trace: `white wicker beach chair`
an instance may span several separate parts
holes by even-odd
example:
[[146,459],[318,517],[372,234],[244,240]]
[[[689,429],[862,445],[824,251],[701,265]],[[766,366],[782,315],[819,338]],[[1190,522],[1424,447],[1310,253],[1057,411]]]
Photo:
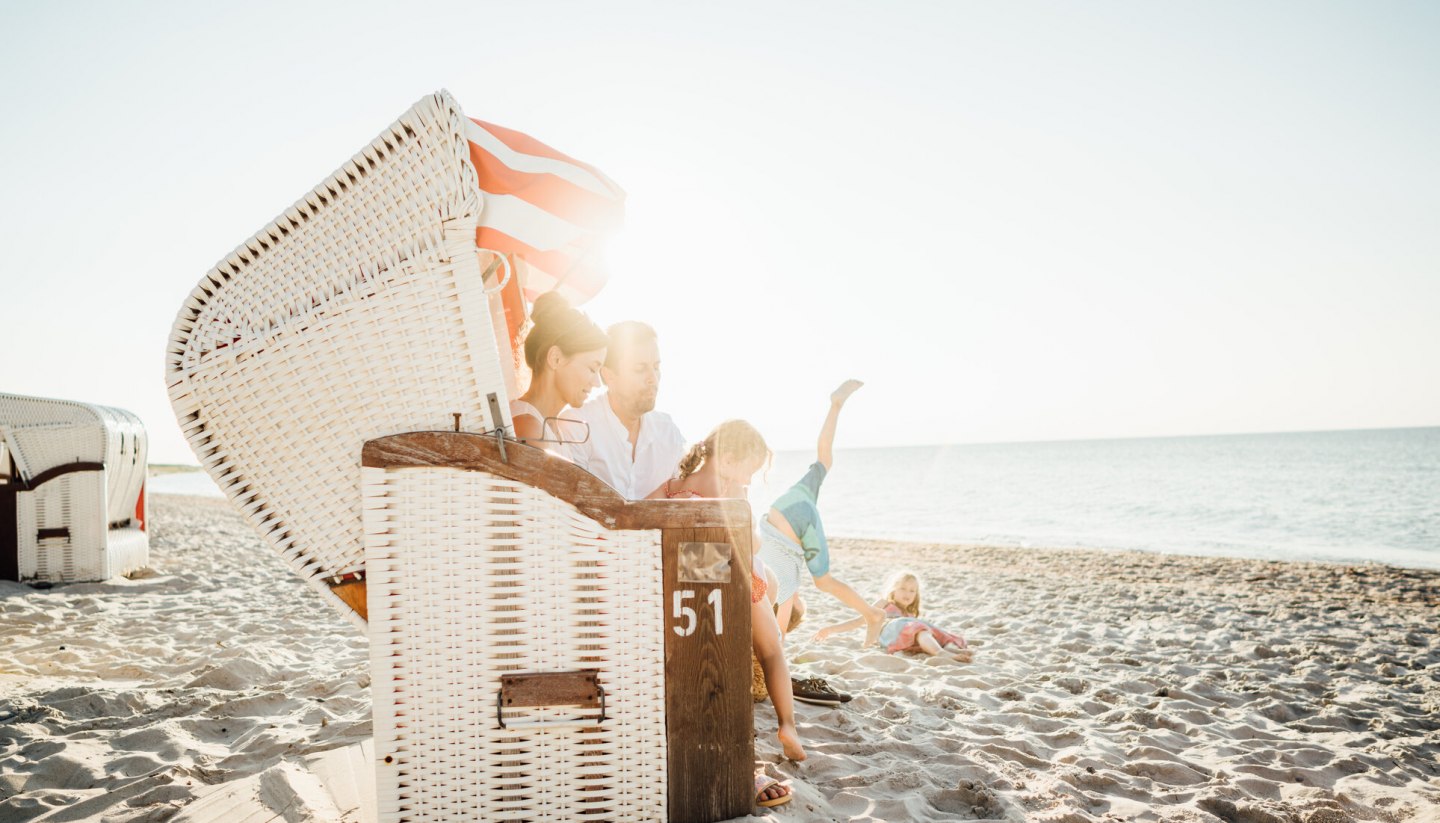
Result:
[[[486,206],[471,159],[466,120],[444,92],[423,100],[334,175],[206,275],[176,318],[167,358],[167,378],[178,421],[205,469],[300,576],[371,633],[378,805],[383,820],[718,820],[751,807],[752,705],[749,700],[749,509],[743,502],[628,503],[576,466],[514,442],[502,451],[514,374],[500,300],[488,297],[484,271],[495,255],[477,249],[477,220]],[[679,561],[679,542],[725,544],[737,572],[725,582],[687,583],[688,634],[677,635],[665,609],[669,578]],[[368,440],[392,445],[366,464],[362,497],[361,455]],[[442,433],[460,428],[492,434]]]
[[134,572],[147,564],[149,549],[144,492],[147,467],[147,436],[139,417],[125,410],[77,402],[0,394],[0,578],[57,582],[94,581]]

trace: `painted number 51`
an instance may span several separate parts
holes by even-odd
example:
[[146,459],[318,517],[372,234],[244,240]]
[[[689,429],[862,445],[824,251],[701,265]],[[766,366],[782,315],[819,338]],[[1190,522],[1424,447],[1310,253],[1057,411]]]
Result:
[[[673,594],[673,617],[678,623],[672,627],[677,636],[686,637],[692,635],[698,627],[698,616],[695,609],[686,603],[697,595],[694,590],[675,590]],[[706,599],[709,604],[714,617],[714,632],[717,636],[723,634],[722,590],[718,588],[711,590]]]

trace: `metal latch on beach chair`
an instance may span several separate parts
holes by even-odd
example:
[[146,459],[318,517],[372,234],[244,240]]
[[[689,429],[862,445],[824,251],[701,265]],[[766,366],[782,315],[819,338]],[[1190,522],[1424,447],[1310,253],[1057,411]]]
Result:
[[[584,436],[578,440],[562,436],[554,437],[526,438],[523,442],[529,443],[582,444],[589,441],[589,424],[583,421],[558,417],[545,417],[541,424],[545,430],[558,431],[559,424],[564,423],[568,427],[583,427]],[[496,425],[495,429],[482,433],[495,438],[502,462],[509,463],[506,447],[506,439],[515,439],[501,423],[502,419],[497,393],[492,392],[487,395],[491,419]],[[454,420],[454,431],[458,433],[461,429],[461,413],[452,413]]]
[[[606,720],[605,692],[598,679],[599,670],[580,670],[567,672],[538,672],[502,675],[500,688],[497,694],[497,720],[501,729],[545,728],[577,726],[594,726]],[[504,717],[505,709],[543,707],[574,706],[581,708],[599,708],[599,717],[583,717],[506,723]]]

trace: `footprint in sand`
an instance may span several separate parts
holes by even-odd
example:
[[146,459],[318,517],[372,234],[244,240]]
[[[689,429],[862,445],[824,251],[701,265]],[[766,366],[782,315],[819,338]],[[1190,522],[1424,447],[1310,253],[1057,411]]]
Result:
[[945,813],[969,815],[976,819],[1004,817],[995,795],[981,783],[967,780],[960,783],[956,789],[938,792],[927,799],[937,810]]
[[1295,818],[1286,811],[1276,813],[1257,805],[1240,805],[1223,798],[1211,796],[1198,800],[1197,804],[1201,809],[1214,815],[1227,823],[1286,823]]
[[910,667],[909,661],[899,656],[881,653],[871,653],[858,658],[856,662],[862,666],[875,671],[890,673],[899,673],[907,671]]

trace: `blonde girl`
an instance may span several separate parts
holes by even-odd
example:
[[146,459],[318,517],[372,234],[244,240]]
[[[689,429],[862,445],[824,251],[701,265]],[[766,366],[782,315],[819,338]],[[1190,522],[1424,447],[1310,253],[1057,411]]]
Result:
[[[972,662],[973,656],[963,637],[947,632],[931,623],[920,619],[921,607],[921,585],[918,575],[909,570],[900,570],[891,575],[882,590],[884,595],[873,604],[885,613],[887,620],[879,635],[879,644],[889,652],[920,651],[931,656],[943,655],[963,663]],[[834,634],[851,630],[865,624],[861,617],[849,621],[822,628],[815,635],[814,640],[824,641]]]
[[745,420],[728,420],[720,424],[703,440],[691,446],[680,461],[676,475],[649,494],[650,499],[747,497],[749,485],[755,473],[768,464],[772,454],[762,435]]
[[[772,453],[761,434],[748,421],[730,420],[720,424],[701,441],[691,446],[680,462],[676,475],[649,495],[649,499],[718,498],[746,499],[752,476],[771,461]],[[771,600],[767,598],[767,573],[757,557],[752,572],[752,647],[764,673],[766,684],[777,718],[779,740],[786,757],[798,761],[806,758],[794,720],[792,685]],[[757,774],[757,804],[768,806],[789,802],[789,788]]]

